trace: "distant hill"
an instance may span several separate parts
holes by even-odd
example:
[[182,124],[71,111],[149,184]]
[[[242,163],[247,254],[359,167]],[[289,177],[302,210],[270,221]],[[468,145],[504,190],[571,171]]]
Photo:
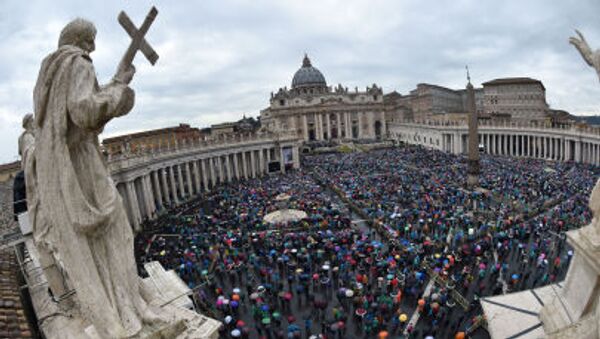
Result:
[[591,125],[600,125],[600,116],[598,115],[594,115],[596,116],[576,116],[576,118],[580,121],[584,121]]

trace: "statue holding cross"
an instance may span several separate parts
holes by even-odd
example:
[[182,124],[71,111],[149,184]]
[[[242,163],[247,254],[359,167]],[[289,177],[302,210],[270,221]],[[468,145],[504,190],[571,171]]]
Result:
[[[34,119],[36,134],[34,151],[36,186],[38,206],[33,226],[35,243],[47,248],[52,260],[62,266],[68,278],[67,285],[72,293],[64,293],[71,296],[81,317],[89,323],[101,338],[132,338],[141,336],[145,329],[159,327],[174,321],[169,313],[150,305],[150,298],[137,274],[133,245],[133,233],[122,201],[109,172],[99,147],[98,136],[110,120],[127,114],[134,106],[134,91],[128,86],[135,72],[132,62],[138,49],[153,65],[159,57],[144,37],[157,13],[154,7],[138,30],[123,11],[117,19],[133,39],[123,58],[112,81],[99,87],[90,55],[95,49],[96,30],[92,22],[77,18],[65,26],[60,35],[58,48],[43,60],[34,92]],[[61,291],[53,291],[57,299],[70,296],[58,295]]]

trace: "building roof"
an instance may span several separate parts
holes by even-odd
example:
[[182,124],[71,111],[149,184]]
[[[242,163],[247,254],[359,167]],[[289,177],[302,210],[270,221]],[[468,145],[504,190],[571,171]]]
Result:
[[316,68],[312,66],[310,60],[306,54],[305,55],[303,61],[302,66],[294,75],[292,82],[292,88],[313,87],[326,87],[327,85],[324,77],[322,73]]
[[9,171],[16,171],[20,170],[21,166],[21,162],[19,161],[14,161],[14,162],[2,164],[0,164],[0,172]]
[[500,78],[496,79],[483,83],[483,86],[503,85],[512,84],[539,84],[542,88],[544,90],[546,89],[540,80],[534,79],[527,77],[510,77],[508,78]]
[[200,130],[191,127],[187,124],[180,124],[179,126],[150,130],[139,132],[127,134],[109,138],[104,139],[102,143],[105,144],[113,143],[128,140],[158,135],[162,135],[170,133],[183,132],[194,130]]
[[[33,338],[34,336],[28,322],[26,314],[19,293],[20,287],[17,279],[18,265],[13,248],[11,248],[0,251],[0,338]],[[4,234],[18,225],[13,218],[13,212],[12,205],[13,199],[12,186],[13,182],[11,180],[0,184],[0,232]]]

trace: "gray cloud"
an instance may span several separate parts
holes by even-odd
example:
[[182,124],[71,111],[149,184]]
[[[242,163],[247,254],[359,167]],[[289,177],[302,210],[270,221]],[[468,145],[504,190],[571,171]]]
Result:
[[96,23],[98,30],[97,51],[92,55],[100,83],[110,79],[120,57],[130,40],[115,20],[118,12],[124,9],[138,26],[152,4],[157,6],[159,14],[147,37],[160,55],[159,63],[153,68],[140,55],[135,59],[138,71],[132,84],[137,94],[136,106],[128,116],[115,120],[108,125],[103,136],[174,125],[184,121],[202,127],[218,122],[237,119],[244,114],[255,116],[268,105],[269,93],[290,84],[293,74],[299,66],[304,52],[309,53],[314,65],[323,72],[330,85],[340,83],[350,88],[378,83],[387,91],[409,92],[420,81],[461,89],[466,83],[464,65],[468,63],[475,83],[508,76],[529,76],[542,80],[546,86],[548,100],[552,106],[578,114],[600,114],[600,86],[596,75],[567,42],[575,27],[581,29],[592,46],[600,49],[600,2],[594,0],[549,2],[540,0],[528,1],[493,1],[457,0],[450,2],[434,2],[383,0],[367,1],[268,1],[264,0],[198,1],[175,2],[164,0],[150,2],[146,0],[90,3],[76,0],[32,1],[4,0],[0,6],[0,154],[0,162],[15,160],[21,115],[32,110],[32,92],[41,60],[54,49],[61,28],[74,17],[82,16]]

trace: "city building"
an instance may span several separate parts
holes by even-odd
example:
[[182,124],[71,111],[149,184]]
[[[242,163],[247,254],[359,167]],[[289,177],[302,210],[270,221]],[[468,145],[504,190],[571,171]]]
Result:
[[325,78],[319,70],[313,66],[309,58],[305,55],[301,68],[294,74],[290,90],[286,87],[279,89],[275,94],[271,93],[270,106],[259,113],[262,126],[270,131],[287,130],[295,131],[300,138],[306,142],[312,141],[362,139],[379,140],[385,137],[387,130],[387,122],[392,117],[387,117],[382,88],[374,84],[362,91],[357,88],[352,91],[340,84],[334,88],[327,85]]
[[508,120],[539,124],[544,124],[549,122],[549,118],[548,113],[549,107],[546,101],[545,92],[545,88],[541,81],[534,79],[523,77],[516,77],[514,78],[503,78],[493,80],[483,83],[484,101],[484,112],[493,119],[498,118]]

